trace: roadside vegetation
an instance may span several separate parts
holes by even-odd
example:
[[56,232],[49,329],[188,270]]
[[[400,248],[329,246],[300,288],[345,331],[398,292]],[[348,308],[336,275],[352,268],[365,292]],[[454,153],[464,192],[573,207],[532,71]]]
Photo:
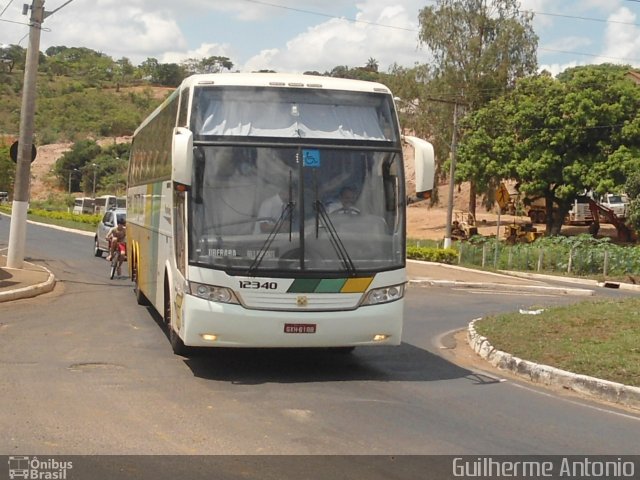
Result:
[[[589,301],[575,305],[549,308],[537,315],[512,313],[487,317],[476,323],[476,331],[487,338],[494,347],[523,359],[556,367],[565,370],[640,388],[640,298],[630,298],[625,300]],[[535,312],[539,307],[533,306],[529,309]]]

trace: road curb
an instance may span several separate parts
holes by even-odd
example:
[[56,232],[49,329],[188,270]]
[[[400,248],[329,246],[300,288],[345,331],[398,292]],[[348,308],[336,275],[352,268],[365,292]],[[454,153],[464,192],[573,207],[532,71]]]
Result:
[[519,285],[485,282],[467,282],[447,280],[417,279],[411,279],[407,282],[411,285],[423,286],[425,285],[439,287],[478,289],[505,290],[516,292],[563,295],[586,296],[591,296],[596,293],[592,290],[577,288],[557,287],[534,285]]
[[[51,292],[54,289],[56,281],[54,274],[45,267],[25,262],[32,266],[43,270],[48,273],[48,278],[44,282],[4,292],[0,292],[0,303],[21,299],[36,297],[42,294]],[[12,270],[6,267],[2,268],[6,270]]]
[[609,288],[640,292],[640,285],[622,282],[612,281],[608,281],[600,282],[596,280],[588,279],[583,279],[572,277],[567,277],[516,271],[508,271],[500,270],[500,272],[509,275],[522,278],[526,278],[547,281],[554,281],[592,286],[596,287]]
[[467,331],[467,339],[468,343],[475,353],[495,367],[499,369],[507,370],[530,381],[548,386],[555,386],[569,389],[589,397],[633,408],[640,409],[640,388],[600,379],[584,375],[577,374],[546,365],[524,360],[508,353],[498,350],[492,346],[488,339],[478,334],[475,328],[475,323],[483,318],[476,318],[469,323]]

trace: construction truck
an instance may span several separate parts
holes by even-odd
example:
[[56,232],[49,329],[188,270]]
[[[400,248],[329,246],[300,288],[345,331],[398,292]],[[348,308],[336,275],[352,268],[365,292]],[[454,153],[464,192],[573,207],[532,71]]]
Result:
[[475,218],[472,213],[466,211],[456,210],[454,213],[454,219],[452,223],[451,235],[453,239],[462,240],[467,240],[471,237],[478,234]]
[[616,228],[618,240],[622,242],[633,242],[637,241],[637,235],[633,229],[626,225],[624,217],[618,217],[614,211],[614,210],[590,199],[588,204],[591,210],[594,221],[588,231],[593,235],[597,235],[601,221],[603,218],[607,221],[601,223],[610,223]]
[[618,219],[623,219],[628,217],[629,211],[629,200],[627,194],[613,194],[607,193],[603,195],[603,196],[599,204],[611,210],[615,214]]
[[[565,217],[563,223],[566,225],[590,225],[594,222],[594,218],[589,206],[589,202],[591,199],[587,196],[578,196],[574,201],[572,207]],[[527,216],[530,218],[532,223],[544,224],[547,223],[546,201],[544,197],[537,197],[533,199],[525,199],[524,202]],[[554,203],[553,213],[557,211],[558,206]]]
[[505,225],[504,230],[505,243],[512,245],[518,243],[532,243],[537,239],[544,235],[544,233],[537,230],[531,223],[523,224],[513,223]]

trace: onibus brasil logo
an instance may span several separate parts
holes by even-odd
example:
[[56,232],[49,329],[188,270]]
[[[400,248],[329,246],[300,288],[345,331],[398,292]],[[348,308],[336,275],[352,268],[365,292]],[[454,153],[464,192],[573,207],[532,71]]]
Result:
[[67,471],[73,468],[72,462],[68,461],[60,461],[49,458],[42,460],[37,457],[21,456],[9,456],[8,464],[9,468],[9,476],[10,480],[17,479],[50,480],[63,480],[67,479]]

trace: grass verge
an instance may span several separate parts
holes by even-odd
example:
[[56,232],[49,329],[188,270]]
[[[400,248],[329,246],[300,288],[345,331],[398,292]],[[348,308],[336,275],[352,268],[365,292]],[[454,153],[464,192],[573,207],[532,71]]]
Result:
[[[30,214],[27,215],[28,220],[31,220],[35,222],[64,227],[72,229],[85,231],[92,232],[96,232],[96,227],[92,225],[85,223],[62,219],[56,219]],[[9,217],[12,214],[10,210],[6,211],[2,208],[2,213],[6,213]],[[9,221],[8,217],[4,218]]]
[[64,227],[72,229],[85,231],[90,232],[96,232],[96,227],[92,225],[84,223],[61,219],[54,219],[31,214],[27,214],[28,219],[36,222]]
[[476,323],[476,331],[487,338],[494,347],[524,359],[569,371],[640,388],[640,297],[621,300],[587,301],[575,305],[549,308],[538,315],[511,313],[488,317]]

